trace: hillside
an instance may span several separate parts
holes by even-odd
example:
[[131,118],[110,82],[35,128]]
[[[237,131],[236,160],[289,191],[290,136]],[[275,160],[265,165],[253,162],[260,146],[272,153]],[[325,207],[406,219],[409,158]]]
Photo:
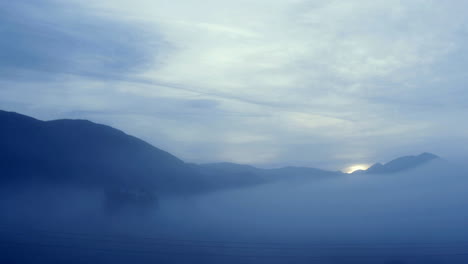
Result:
[[161,193],[170,192],[188,192],[199,191],[206,188],[206,184],[202,182],[195,171],[178,158],[143,141],[111,127],[84,120],[66,120],[42,121],[12,112],[0,111],[0,123],[3,127],[0,131],[0,165],[1,181],[6,182],[36,182],[66,183],[113,188],[119,188],[123,186],[133,188],[149,188],[154,189]]

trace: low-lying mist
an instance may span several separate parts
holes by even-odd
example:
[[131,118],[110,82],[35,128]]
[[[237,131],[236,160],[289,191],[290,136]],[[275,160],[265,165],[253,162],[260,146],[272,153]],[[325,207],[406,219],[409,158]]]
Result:
[[[235,189],[188,196],[162,196],[150,204],[130,204],[117,208],[109,208],[108,194],[101,190],[59,185],[47,185],[3,186],[0,201],[1,218],[0,227],[4,235],[14,231],[31,232],[69,232],[99,235],[121,235],[179,240],[210,241],[225,241],[229,243],[271,243],[336,245],[346,243],[361,245],[389,243],[450,243],[464,241],[468,236],[468,191],[468,174],[440,159],[415,169],[400,173],[375,175],[369,174],[352,174],[320,180],[286,181]],[[319,262],[324,263],[355,263],[351,262]],[[211,263],[206,260],[198,263]]]
[[370,175],[372,174],[350,175],[321,181],[284,182],[228,191],[213,193],[189,199],[173,199],[162,202],[158,212],[162,217],[157,220],[158,226],[167,226],[168,230],[174,229],[201,234],[211,233],[228,238],[237,237],[241,239],[304,241],[343,241],[422,240],[420,241],[462,239],[467,237],[468,203],[466,188],[468,181],[466,175],[454,170],[449,171],[438,161],[418,169],[397,174]]

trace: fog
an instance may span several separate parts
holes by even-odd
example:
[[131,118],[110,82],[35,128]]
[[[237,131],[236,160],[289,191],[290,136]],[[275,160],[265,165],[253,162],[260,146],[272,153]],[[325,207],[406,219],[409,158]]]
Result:
[[204,234],[211,231],[218,235],[248,239],[252,238],[260,240],[342,241],[405,240],[439,240],[462,239],[466,237],[468,228],[464,228],[468,217],[466,210],[468,203],[466,189],[468,178],[458,171],[448,171],[443,162],[437,161],[422,168],[399,174],[369,175],[370,174],[352,175],[326,180],[269,184],[256,187],[214,193],[184,200],[173,200],[162,202],[159,213],[166,217],[159,223],[179,230],[183,228],[188,232],[198,232]]
[[[56,240],[59,233],[75,246],[77,236],[92,236],[93,240],[111,237],[109,241],[122,241],[117,249],[153,251],[156,246],[156,252],[169,248],[169,252],[177,252],[164,259],[168,263],[294,263],[290,260],[268,256],[294,256],[297,263],[465,263],[468,232],[468,195],[466,188],[468,181],[466,170],[442,160],[436,160],[418,168],[397,174],[351,174],[328,179],[281,182],[195,195],[179,196],[163,196],[150,205],[129,204],[116,209],[110,209],[105,194],[102,190],[60,185],[43,185],[3,186],[0,201],[2,236],[22,242],[52,242],[63,244],[63,240]],[[114,244],[93,242],[97,248],[105,247],[113,249]],[[186,253],[199,256],[180,260]],[[144,239],[159,242],[155,246]],[[139,262],[155,260],[146,257]],[[114,258],[102,260],[117,263]]]

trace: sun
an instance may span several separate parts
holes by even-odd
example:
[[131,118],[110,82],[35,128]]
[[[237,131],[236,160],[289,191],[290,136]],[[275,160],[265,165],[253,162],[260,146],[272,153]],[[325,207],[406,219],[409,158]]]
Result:
[[361,170],[365,170],[369,168],[371,166],[367,164],[355,164],[353,165],[352,165],[348,167],[343,170],[344,172],[349,174],[355,172],[353,171]]

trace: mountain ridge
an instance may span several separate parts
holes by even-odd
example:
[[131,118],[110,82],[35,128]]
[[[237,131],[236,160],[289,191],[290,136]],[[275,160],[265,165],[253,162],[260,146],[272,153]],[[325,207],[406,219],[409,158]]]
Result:
[[[343,175],[342,171],[329,171],[316,168],[287,166],[282,168],[264,169],[253,166],[226,162],[201,164],[187,163],[173,155],[150,144],[113,127],[82,119],[65,119],[42,121],[25,115],[0,110],[0,123],[2,127],[0,134],[0,181],[32,180],[58,182],[72,182],[85,185],[96,185],[114,188],[121,186],[130,186],[130,188],[150,188],[162,193],[189,193],[224,188],[238,187],[292,179],[299,180],[328,178]],[[438,157],[429,153],[424,153],[417,156],[406,156],[395,159],[385,164],[377,163],[367,170],[355,173],[370,173],[375,174],[396,172],[418,166]]]
[[434,154],[426,152],[424,152],[418,155],[411,155],[399,157],[392,160],[384,164],[379,162],[375,163],[370,167],[366,170],[362,170],[354,172],[353,173],[381,174],[389,174],[412,169],[422,165],[428,162],[436,159],[440,159],[440,157]]
[[[128,135],[122,131],[102,124],[97,124],[87,120],[77,120],[65,119],[49,121],[43,121],[13,112],[0,111],[0,120],[2,127],[0,134],[0,169],[2,173],[2,180],[9,176],[13,182],[22,178],[56,181],[75,181],[81,184],[128,186],[137,185],[142,187],[155,188],[162,192],[167,190],[176,191],[181,187],[177,182],[183,179],[190,182],[189,174],[195,174],[183,161],[165,151],[159,149],[138,138]],[[201,183],[191,183],[195,185],[201,185]],[[152,162],[158,160],[158,164]],[[167,177],[170,172],[171,177]]]

